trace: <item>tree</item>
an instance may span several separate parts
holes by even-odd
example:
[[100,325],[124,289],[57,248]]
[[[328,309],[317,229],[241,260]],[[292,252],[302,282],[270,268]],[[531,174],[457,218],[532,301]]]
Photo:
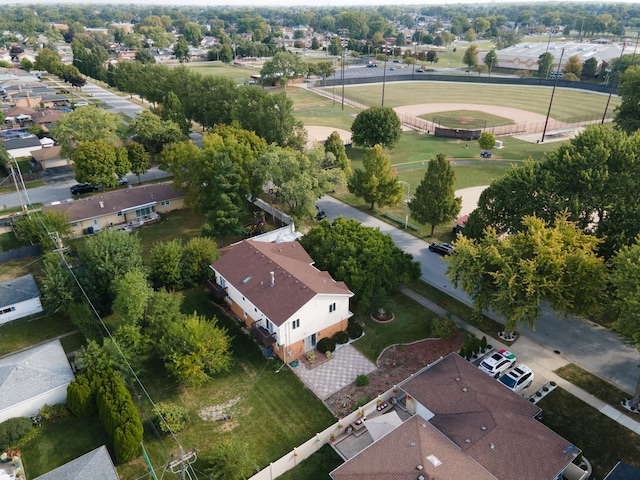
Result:
[[493,48],[485,55],[484,59],[484,63],[488,68],[490,73],[493,69],[498,67],[498,59],[497,54],[495,48]]
[[[612,287],[613,298],[612,305],[617,319],[613,325],[616,330],[633,341],[640,350],[640,236],[632,246],[623,246],[611,260],[611,268],[609,277]],[[640,402],[640,377],[631,402],[631,407],[637,410]]]
[[181,37],[175,42],[173,52],[175,57],[181,63],[188,62],[191,56],[189,52],[189,46],[187,42],[184,37]]
[[118,132],[123,125],[121,120],[116,114],[105,111],[92,105],[89,105],[65,114],[55,123],[51,130],[51,134],[58,142],[62,147],[62,155],[72,156],[75,149],[80,143],[101,140],[111,146],[119,142]]
[[143,48],[138,48],[135,54],[135,60],[141,63],[142,64],[152,63],[156,63],[156,60],[154,56],[149,49]]
[[564,66],[562,70],[565,75],[570,73],[574,75],[579,79],[581,77],[583,68],[580,58],[577,54],[569,57],[568,61]]
[[430,62],[433,64],[438,62],[438,56],[436,51],[432,50],[430,50],[429,52],[428,50],[426,57],[426,61]]
[[468,66],[468,70],[471,70],[474,66],[478,65],[478,57],[479,53],[478,48],[476,44],[471,44],[465,51],[462,60],[463,63]]
[[131,172],[137,176],[140,184],[141,182],[140,175],[145,173],[150,167],[150,158],[149,154],[145,149],[143,145],[137,142],[130,142],[127,146],[128,159],[131,166]]
[[333,154],[334,158],[334,163],[330,165],[325,165],[325,169],[327,167],[331,168],[336,167],[340,168],[344,173],[346,178],[350,178],[352,173],[351,166],[351,162],[346,153],[346,149],[342,140],[338,132],[334,131],[329,135],[324,144],[324,148],[325,152]]
[[278,52],[273,56],[272,60],[265,62],[260,72],[262,85],[269,85],[278,84],[285,87],[290,80],[304,76],[308,68],[301,57],[291,52]]
[[168,370],[176,379],[190,386],[200,386],[210,380],[216,374],[229,371],[233,362],[231,351],[231,339],[225,329],[216,326],[217,320],[214,316],[210,321],[194,312],[192,315],[186,317],[183,321],[170,324],[167,331],[160,340],[159,347]]
[[188,22],[184,27],[182,32],[184,37],[186,41],[195,47],[199,46],[203,36],[201,26],[194,22]]
[[177,95],[170,90],[163,101],[160,114],[161,119],[165,121],[172,121],[179,127],[183,134],[188,135],[191,127],[191,122],[186,117],[183,106]]
[[337,56],[341,54],[343,50],[340,39],[338,38],[333,38],[330,40],[329,47],[329,55]]
[[166,145],[183,141],[186,137],[177,124],[170,120],[163,120],[158,116],[147,110],[143,110],[136,118],[132,120],[129,126],[129,132],[134,138],[134,140],[142,144],[152,157],[161,152],[164,146]]
[[43,305],[48,310],[57,313],[66,313],[76,300],[76,286],[72,277],[66,266],[62,261],[59,253],[48,253],[43,260],[43,276],[40,280],[40,288],[42,292]]
[[369,147],[376,145],[380,145],[386,148],[392,148],[398,141],[402,133],[402,124],[396,112],[391,107],[372,107],[359,113],[356,117],[351,127],[352,133],[352,139],[354,144]]
[[[128,159],[125,147],[114,147],[101,140],[81,143],[77,148],[72,157],[74,162],[76,178],[78,182],[87,182],[96,185],[102,184],[105,187],[113,187],[117,185],[117,178],[126,174],[129,170],[128,165],[121,165],[125,158],[128,163]],[[121,172],[126,168],[124,174]]]
[[33,68],[33,62],[30,61],[27,57],[23,57],[20,62],[20,65],[22,69],[28,72],[32,70]]
[[589,315],[598,305],[598,299],[604,290],[606,268],[602,259],[596,255],[597,238],[583,233],[563,215],[558,215],[553,226],[538,218],[526,216],[522,221],[524,230],[500,240],[494,228],[487,228],[483,237],[477,241],[461,236],[456,242],[456,255],[449,256],[447,272],[455,287],[461,287],[472,298],[475,315],[490,308],[506,320],[505,331],[512,331],[520,323],[532,326],[538,317],[541,300],[546,300],[555,311],[563,315],[570,314]]
[[212,275],[210,265],[218,259],[220,255],[215,243],[208,238],[198,237],[193,237],[185,244],[182,263],[184,271],[185,285],[196,285],[210,277]]
[[370,305],[372,300],[380,291],[393,292],[398,288],[398,284],[407,282],[420,277],[420,265],[413,261],[413,257],[396,247],[390,236],[382,233],[377,229],[361,225],[359,221],[353,219],[347,220],[340,216],[333,223],[321,222],[300,239],[301,244],[313,259],[318,269],[328,271],[334,279],[345,282],[351,291],[353,291],[359,304],[366,308]]
[[95,306],[104,313],[110,311],[116,292],[116,279],[120,278],[130,271],[143,268],[140,244],[137,236],[120,230],[107,229],[94,236],[87,238],[79,252],[80,258],[85,266],[83,276],[87,283],[84,284]]
[[593,56],[583,62],[582,71],[582,77],[586,79],[590,79],[595,78],[596,72],[597,74],[598,60]]
[[402,186],[398,183],[395,172],[392,168],[389,157],[383,154],[382,149],[379,144],[371,148],[366,150],[363,162],[364,169],[356,169],[348,184],[349,191],[362,198],[369,204],[372,211],[377,203],[379,207],[396,205],[402,198]]
[[455,197],[455,173],[450,164],[446,159],[444,154],[440,153],[429,162],[427,170],[421,182],[417,188],[414,197],[409,204],[409,209],[413,217],[421,223],[431,224],[431,236],[434,235],[435,226],[455,220],[460,212],[463,197]]
[[151,280],[156,288],[164,287],[169,290],[181,290],[183,286],[183,275],[182,258],[184,253],[184,249],[181,239],[174,239],[170,241],[155,243],[150,251]]
[[148,303],[153,294],[153,289],[150,287],[147,276],[142,270],[137,269],[126,272],[123,277],[115,280],[115,299],[113,305],[113,311],[117,313],[129,324],[133,325],[143,319]]
[[554,57],[550,52],[545,52],[539,56],[537,61],[538,67],[538,76],[541,78],[547,78],[553,66]]
[[481,149],[487,150],[491,150],[495,146],[496,142],[495,136],[491,132],[483,131],[478,140],[479,145]]
[[326,78],[333,75],[336,70],[332,62],[328,61],[323,61],[315,64],[316,70],[317,68],[318,75],[322,77],[323,81],[326,81]]
[[219,441],[211,451],[204,458],[211,468],[206,471],[212,480],[245,480],[251,477],[258,469],[252,453],[248,446],[233,438],[229,438]]
[[222,46],[219,53],[219,59],[224,63],[230,63],[233,61],[234,57],[233,50],[230,45],[225,43]]
[[625,132],[630,135],[637,131],[640,127],[640,65],[636,65],[628,68],[622,75],[618,89],[618,93],[621,98],[621,102],[615,109],[614,122],[616,128]]
[[44,251],[50,251],[59,247],[55,242],[51,233],[56,232],[61,240],[69,237],[71,233],[71,227],[67,213],[51,210],[46,210],[43,212],[33,212],[18,219],[14,224],[15,233],[21,240],[33,243],[39,243]]
[[317,38],[314,36],[312,39],[311,45],[311,49],[315,51],[321,48],[321,45]]

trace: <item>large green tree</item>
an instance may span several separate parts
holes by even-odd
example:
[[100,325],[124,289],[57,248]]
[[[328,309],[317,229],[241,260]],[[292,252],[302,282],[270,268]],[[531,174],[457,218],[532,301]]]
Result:
[[143,145],[137,142],[130,142],[127,146],[127,152],[130,165],[130,170],[133,174],[137,175],[139,183],[141,183],[140,175],[144,174],[150,167],[150,157]]
[[173,53],[177,60],[181,63],[188,62],[191,56],[189,52],[189,45],[187,41],[184,37],[180,37],[174,44]]
[[402,198],[402,185],[398,183],[395,172],[392,168],[389,157],[383,153],[379,144],[371,148],[367,149],[363,161],[363,169],[355,169],[353,174],[348,183],[349,191],[362,198],[369,204],[372,211],[377,203],[379,207],[396,205]]
[[545,52],[539,56],[537,61],[538,67],[538,76],[542,78],[546,78],[549,74],[553,65],[554,57],[551,53]]
[[396,247],[391,237],[374,228],[363,226],[357,220],[338,217],[333,223],[321,222],[300,239],[301,244],[314,260],[317,268],[328,271],[337,280],[344,281],[351,291],[355,293],[357,301],[365,307],[370,305],[375,296],[396,290],[399,283],[403,283],[416,279],[420,276],[420,265],[413,261],[413,257]]
[[302,77],[307,73],[307,66],[300,56],[288,51],[283,51],[275,54],[272,59],[265,62],[260,72],[260,79],[263,85],[270,85],[277,84],[286,88],[287,83],[291,80]]
[[351,162],[347,155],[345,146],[338,132],[334,131],[329,135],[324,144],[325,152],[332,154],[334,158],[333,162],[325,166],[330,168],[337,167],[342,169],[347,179],[352,175]]
[[185,111],[181,101],[174,92],[170,91],[165,97],[160,110],[160,116],[163,121],[171,121],[175,123],[185,135],[188,135],[191,127],[191,122],[186,117]]
[[625,132],[630,135],[640,129],[640,65],[636,65],[629,68],[622,74],[618,88],[618,93],[621,98],[621,102],[615,109],[615,113],[614,117],[615,127]]
[[435,226],[444,224],[453,220],[457,217],[461,210],[462,197],[455,197],[455,172],[443,154],[441,153],[429,162],[427,170],[421,182],[417,187],[414,197],[409,203],[409,209],[413,218],[422,223],[431,224],[431,236],[434,235]]
[[67,266],[58,253],[48,253],[43,259],[43,274],[39,282],[42,293],[43,304],[46,309],[53,312],[66,314],[77,299],[78,289],[71,275]]
[[598,300],[605,286],[606,272],[603,260],[596,255],[597,238],[583,233],[573,223],[568,221],[565,216],[558,216],[553,226],[536,217],[524,217],[523,222],[524,230],[500,240],[494,228],[488,228],[481,239],[475,240],[462,236],[456,242],[456,254],[449,257],[448,274],[456,287],[461,287],[472,299],[475,314],[479,314],[490,308],[506,321],[506,331],[513,331],[520,322],[532,327],[539,315],[540,303],[545,299],[557,313],[588,315],[599,305]]
[[52,210],[46,210],[43,212],[33,212],[18,219],[14,224],[14,229],[17,236],[20,240],[35,243],[39,243],[44,251],[49,251],[60,247],[56,243],[54,233],[63,240],[70,236],[72,228],[66,213]]
[[115,299],[113,305],[113,311],[117,313],[129,324],[135,324],[143,319],[149,301],[153,294],[153,290],[149,284],[148,276],[143,270],[137,269],[126,272],[122,278],[116,279],[114,288],[115,294]]
[[479,52],[478,48],[476,44],[470,44],[465,51],[463,55],[462,62],[468,67],[469,71],[479,63],[478,58]]
[[402,131],[402,125],[398,116],[394,110],[388,107],[372,107],[359,113],[356,117],[352,125],[352,139],[354,144],[369,147],[376,145],[380,145],[386,148],[393,148],[400,138]]
[[[640,236],[633,245],[621,248],[611,260],[611,268],[609,277],[612,287],[614,313],[616,320],[613,326],[616,330],[632,340],[635,345],[640,349]],[[637,410],[640,402],[640,377],[635,392],[630,405]]]
[[78,145],[84,142],[96,141],[100,140],[105,142],[111,146],[118,143],[119,139],[118,133],[122,131],[123,127],[122,121],[116,114],[108,112],[94,106],[89,105],[65,114],[55,123],[51,130],[51,134],[58,142],[62,147],[62,156],[71,156]]
[[113,187],[117,185],[117,178],[125,175],[130,169],[130,165],[125,147],[113,146],[102,140],[101,140],[80,143],[74,152],[73,157],[76,179],[80,182],[87,182],[96,185],[102,184],[105,187]]
[[163,120],[157,115],[147,110],[143,110],[136,118],[132,120],[129,126],[129,132],[138,143],[142,144],[151,156],[158,155],[166,145],[182,141],[187,137],[181,130],[179,125],[170,120]]

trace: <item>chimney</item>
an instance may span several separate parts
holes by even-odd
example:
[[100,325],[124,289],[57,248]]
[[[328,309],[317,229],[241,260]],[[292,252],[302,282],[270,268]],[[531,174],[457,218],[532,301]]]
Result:
[[104,202],[102,201],[99,202],[99,207],[102,208],[104,208]]
[[271,287],[273,287],[275,283],[275,275],[273,271],[270,272],[271,282]]

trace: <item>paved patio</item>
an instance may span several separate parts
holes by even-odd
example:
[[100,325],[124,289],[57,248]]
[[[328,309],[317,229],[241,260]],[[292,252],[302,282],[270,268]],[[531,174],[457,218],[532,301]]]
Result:
[[308,388],[312,390],[319,399],[324,400],[348,385],[355,381],[357,376],[361,374],[369,374],[377,369],[376,365],[359,352],[352,345],[345,345],[334,352],[332,358],[328,361],[309,370],[302,361],[298,367],[293,368],[294,373],[301,379]]

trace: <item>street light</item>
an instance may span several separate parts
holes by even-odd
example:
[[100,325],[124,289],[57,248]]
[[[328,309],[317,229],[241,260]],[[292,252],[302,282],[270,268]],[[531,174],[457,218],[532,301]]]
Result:
[[401,184],[407,187],[407,196],[404,202],[405,202],[406,206],[405,225],[405,229],[409,228],[408,227],[409,212],[410,190],[410,183],[405,181],[399,180],[397,183]]
[[417,42],[413,42],[414,50],[414,60],[412,68],[412,81],[414,78],[415,70],[415,66],[417,59]]
[[388,61],[388,43],[386,43],[384,53],[385,53],[385,57],[383,75],[383,80],[382,93],[381,106],[385,106],[384,105],[385,85],[386,81],[387,59]]

